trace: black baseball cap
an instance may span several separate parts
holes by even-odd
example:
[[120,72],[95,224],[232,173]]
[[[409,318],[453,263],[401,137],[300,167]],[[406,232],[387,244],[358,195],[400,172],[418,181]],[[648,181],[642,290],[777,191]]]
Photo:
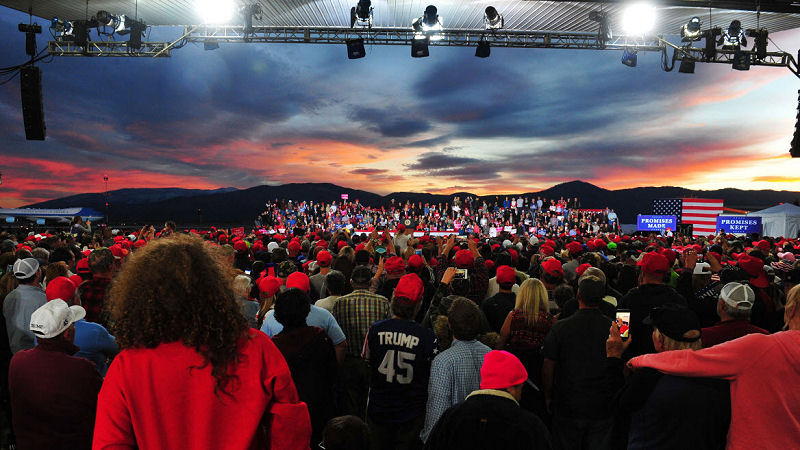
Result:
[[684,338],[684,334],[692,330],[701,330],[700,322],[696,314],[691,310],[684,306],[676,304],[667,304],[662,306],[654,308],[651,312],[649,316],[644,319],[643,323],[657,328],[662,334],[674,340],[684,342],[694,342],[698,340],[700,335],[695,339]]

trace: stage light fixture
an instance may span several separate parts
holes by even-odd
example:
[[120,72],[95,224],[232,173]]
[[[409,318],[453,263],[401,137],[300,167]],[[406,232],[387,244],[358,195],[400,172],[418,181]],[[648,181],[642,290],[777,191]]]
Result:
[[625,48],[623,55],[621,59],[622,64],[631,67],[636,67],[638,58],[636,49]]
[[733,20],[727,29],[722,32],[722,34],[717,43],[718,45],[722,45],[722,49],[732,50],[736,50],[744,46],[745,48],[747,45],[747,40],[743,31],[739,20]]
[[36,37],[35,36],[36,34],[40,34],[42,30],[41,25],[37,24],[27,24],[22,23],[18,24],[18,31],[25,33],[26,37],[26,54],[30,56],[33,59],[37,53]]
[[636,3],[627,7],[623,13],[622,20],[622,25],[624,32],[628,35],[634,35],[639,36],[647,34],[654,28],[656,12],[655,7],[651,5],[643,3]]
[[690,19],[691,20],[682,26],[681,32],[682,42],[689,42],[696,41],[702,38],[702,22],[700,18],[695,16]]
[[416,37],[412,40],[411,49],[411,57],[415,58],[429,57],[429,49],[428,44],[429,40],[427,37],[421,38],[416,38]]
[[492,6],[488,6],[485,10],[484,20],[485,28],[488,30],[500,29],[504,27],[504,17]]
[[57,17],[52,17],[50,29],[56,34],[72,34],[72,23],[68,21],[61,20]]
[[442,38],[440,33],[443,29],[441,17],[437,14],[437,8],[433,5],[429,5],[425,10],[423,15],[415,19],[412,23],[412,28],[415,33],[414,39],[438,40]]
[[705,39],[705,43],[704,56],[706,61],[712,61],[715,59],[717,50],[716,47],[716,36],[718,36],[722,33],[720,28],[714,28],[702,32]]
[[679,68],[679,73],[683,73],[692,74],[695,72],[695,60],[687,57],[686,59],[682,59]]
[[219,43],[216,39],[210,38],[206,38],[203,43],[205,52],[206,51],[215,50],[219,48]]
[[373,10],[370,0],[359,0],[356,6],[350,8],[350,27],[353,28],[357,22],[361,27],[371,27],[373,19]]
[[363,39],[355,39],[347,40],[346,42],[348,54],[348,59],[357,59],[365,57],[365,48]]
[[489,57],[491,52],[491,48],[488,41],[482,39],[479,43],[476,49],[475,55],[476,57],[485,58]]
[[217,24],[221,25],[225,24],[229,24],[234,15],[235,5],[233,0],[198,0],[197,5],[197,9],[205,24]]
[[757,59],[761,60],[765,59],[767,55],[768,39],[768,32],[764,27],[759,29],[751,29],[747,30],[747,36],[753,37],[755,40],[754,50],[755,50]]
[[597,38],[602,47],[604,47],[607,42],[612,40],[613,38],[612,32],[610,28],[607,13],[602,11],[590,11],[588,17],[589,19],[599,24],[599,28]]

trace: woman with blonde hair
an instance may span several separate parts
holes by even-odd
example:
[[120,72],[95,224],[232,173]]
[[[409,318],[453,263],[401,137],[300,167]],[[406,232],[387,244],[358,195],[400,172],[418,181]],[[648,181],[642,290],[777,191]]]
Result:
[[223,448],[227,449],[276,448],[308,448],[311,429],[307,406],[300,401],[287,364],[279,351],[266,335],[249,327],[235,299],[231,280],[222,264],[199,238],[182,234],[153,241],[130,256],[111,288],[109,304],[116,340],[122,350],[111,364],[99,395],[93,442],[93,449],[122,448]]
[[501,330],[498,348],[507,350],[522,359],[528,353],[538,353],[544,343],[544,339],[556,319],[549,312],[549,301],[547,291],[544,285],[539,279],[529,278],[523,282],[518,291],[514,308],[507,316]]

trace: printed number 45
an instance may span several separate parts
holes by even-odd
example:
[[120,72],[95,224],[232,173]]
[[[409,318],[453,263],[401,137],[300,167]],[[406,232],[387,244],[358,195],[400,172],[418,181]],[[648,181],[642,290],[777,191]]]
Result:
[[[398,384],[410,384],[413,379],[413,367],[411,364],[415,359],[416,354],[405,352],[392,350],[388,350],[385,355],[378,369],[378,371],[386,376],[386,383],[392,383],[396,376]],[[403,370],[405,375],[398,373],[398,370]]]

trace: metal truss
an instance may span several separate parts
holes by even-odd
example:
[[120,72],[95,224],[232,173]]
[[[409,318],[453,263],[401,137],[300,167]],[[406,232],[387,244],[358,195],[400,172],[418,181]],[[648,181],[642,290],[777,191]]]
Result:
[[[185,31],[187,41],[199,43],[214,41],[220,43],[240,43],[244,42],[281,43],[344,44],[353,39],[363,39],[365,43],[377,45],[410,45],[415,38],[425,37],[407,28],[286,27],[255,27],[246,34],[243,26],[226,26],[222,27],[195,27],[195,31]],[[627,48],[639,51],[663,51],[664,48],[657,37],[635,40],[620,36],[605,42],[599,41],[597,33],[500,30],[491,31],[483,30],[445,30],[430,36],[429,46],[475,46],[482,40],[487,42],[493,47],[529,48],[583,49],[596,50],[600,49],[619,50]]]
[[[736,51],[727,49],[717,49],[713,58],[707,58],[703,48],[683,47],[678,47],[668,43],[666,44],[675,48],[674,61],[692,60],[691,61],[707,63],[733,64],[737,53]],[[758,59],[755,51],[743,51],[739,52],[748,59],[751,66],[786,67],[796,76],[800,78],[800,68],[796,59],[791,54],[784,52],[767,52],[764,58]]]
[[124,57],[167,57],[171,56],[169,45],[167,42],[142,42],[141,49],[129,49],[127,41],[89,41],[86,47],[77,45],[72,41],[62,40],[48,41],[48,51],[50,55],[57,56]]

